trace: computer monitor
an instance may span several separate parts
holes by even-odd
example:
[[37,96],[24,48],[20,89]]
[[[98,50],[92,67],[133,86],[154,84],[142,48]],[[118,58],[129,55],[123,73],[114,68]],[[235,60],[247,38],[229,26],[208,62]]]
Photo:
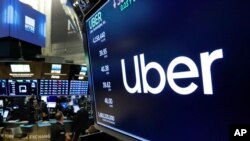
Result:
[[56,102],[47,102],[47,107],[50,108],[55,108],[56,106]]
[[43,96],[48,95],[68,95],[68,80],[42,80],[44,79],[40,80],[40,95],[45,95]]
[[9,114],[9,110],[4,110],[3,117],[5,120],[7,118]]
[[35,80],[21,79],[10,79],[9,81],[8,79],[8,84],[9,96],[24,96],[33,95],[31,94],[37,95],[38,91],[37,82],[39,81]]
[[0,99],[0,108],[4,107],[4,104],[2,99]]
[[41,100],[42,100],[47,103],[47,96],[41,96]]
[[79,109],[80,109],[78,105],[74,105],[73,107],[74,109],[74,113],[77,113]]
[[51,69],[51,73],[53,73],[60,74],[61,72],[62,65],[60,64],[52,64]]
[[6,80],[0,80],[0,96],[7,96],[7,89]]
[[64,110],[67,109],[68,105],[67,103],[63,102],[64,103],[60,103]]
[[56,107],[57,97],[58,96],[46,96],[47,100],[46,98],[47,103],[47,107],[50,108],[55,108]]
[[3,108],[0,108],[0,113],[2,117],[4,113],[4,112]]

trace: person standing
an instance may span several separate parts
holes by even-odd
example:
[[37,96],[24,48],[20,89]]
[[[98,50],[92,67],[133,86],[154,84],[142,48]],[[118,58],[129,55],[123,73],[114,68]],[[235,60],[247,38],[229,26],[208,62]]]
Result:
[[50,138],[51,140],[49,141],[70,141],[71,139],[69,135],[67,134],[63,123],[64,117],[61,111],[60,111],[56,113],[55,116],[55,117],[57,121],[55,124],[52,124],[51,129],[51,138]]
[[84,108],[84,100],[81,100],[79,103],[80,110],[76,113],[74,120],[75,128],[74,140],[72,141],[78,141],[78,139],[81,133],[82,135],[86,134],[85,130],[88,129],[89,119],[88,111]]

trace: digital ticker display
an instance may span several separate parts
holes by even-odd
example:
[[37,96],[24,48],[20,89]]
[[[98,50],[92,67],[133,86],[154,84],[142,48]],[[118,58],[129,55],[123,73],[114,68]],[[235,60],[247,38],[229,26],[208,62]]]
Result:
[[88,91],[88,81],[71,80],[70,83],[70,95],[87,95]]
[[90,65],[90,85],[95,98],[96,124],[105,129],[114,131],[138,140],[152,140],[156,141],[167,140],[171,141],[176,140],[209,141],[229,140],[229,130],[233,125],[242,124],[250,124],[250,95],[249,91],[250,65],[249,59],[250,45],[249,35],[250,25],[249,1],[244,4],[234,0],[222,1],[213,0],[207,1],[192,1],[166,0],[155,1],[147,0],[141,1],[135,0],[113,1],[109,0],[84,21],[87,35]]
[[37,88],[38,82],[37,80],[30,80],[22,79],[24,80],[20,79],[16,80],[12,79],[14,80],[8,80],[9,96],[26,96],[30,95],[34,94],[32,95],[37,95],[38,91],[38,86]]
[[40,95],[68,95],[68,80],[40,80]]
[[6,80],[0,80],[0,96],[7,96],[7,89]]

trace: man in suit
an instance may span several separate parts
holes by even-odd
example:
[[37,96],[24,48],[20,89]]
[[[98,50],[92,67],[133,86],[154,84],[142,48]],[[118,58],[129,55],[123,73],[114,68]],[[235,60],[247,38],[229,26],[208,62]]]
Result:
[[78,104],[80,108],[78,112],[76,114],[74,120],[75,126],[75,130],[74,141],[77,141],[81,133],[82,135],[86,134],[85,130],[88,129],[88,125],[89,119],[88,111],[83,107],[85,107],[84,100],[80,100]]
[[70,141],[71,139],[70,137],[66,132],[63,122],[64,118],[62,112],[57,112],[55,115],[55,117],[57,121],[56,123],[51,126],[51,141]]

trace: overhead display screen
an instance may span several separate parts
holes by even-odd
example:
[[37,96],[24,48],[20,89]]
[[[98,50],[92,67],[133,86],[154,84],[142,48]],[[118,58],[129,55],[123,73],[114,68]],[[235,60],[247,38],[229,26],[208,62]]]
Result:
[[37,80],[8,80],[8,84],[9,96],[22,96],[33,95],[31,94],[37,95],[38,91],[37,82]]
[[9,36],[9,24],[7,23],[8,17],[7,6],[8,8],[9,2],[8,0],[1,0],[0,3],[0,30],[1,30],[0,34],[0,38]]
[[45,47],[46,27],[46,16],[43,14],[35,10],[31,7],[27,5],[22,3],[18,0],[1,0],[0,5],[0,11],[1,15],[0,28],[1,30],[0,37],[4,37],[8,36],[16,38],[42,47]]
[[6,80],[0,80],[0,96],[6,96],[7,94],[7,89]]
[[40,95],[68,95],[68,80],[40,80]]
[[70,95],[87,95],[88,91],[88,81],[81,81],[75,80],[71,80],[70,83]]
[[115,1],[106,1],[102,7],[85,20],[88,44],[91,76],[90,85],[94,94],[96,111],[96,124],[105,129],[115,131],[121,135],[126,135],[137,140],[172,141],[181,141],[185,140],[200,141],[212,141],[229,140],[229,129],[235,125],[250,124],[250,95],[249,91],[250,65],[249,59],[250,45],[249,35],[250,27],[250,21],[249,2],[242,4],[238,1],[231,0],[223,1],[212,0],[208,1],[198,1],[162,0],[158,1],[146,0],[141,1],[135,0]]

